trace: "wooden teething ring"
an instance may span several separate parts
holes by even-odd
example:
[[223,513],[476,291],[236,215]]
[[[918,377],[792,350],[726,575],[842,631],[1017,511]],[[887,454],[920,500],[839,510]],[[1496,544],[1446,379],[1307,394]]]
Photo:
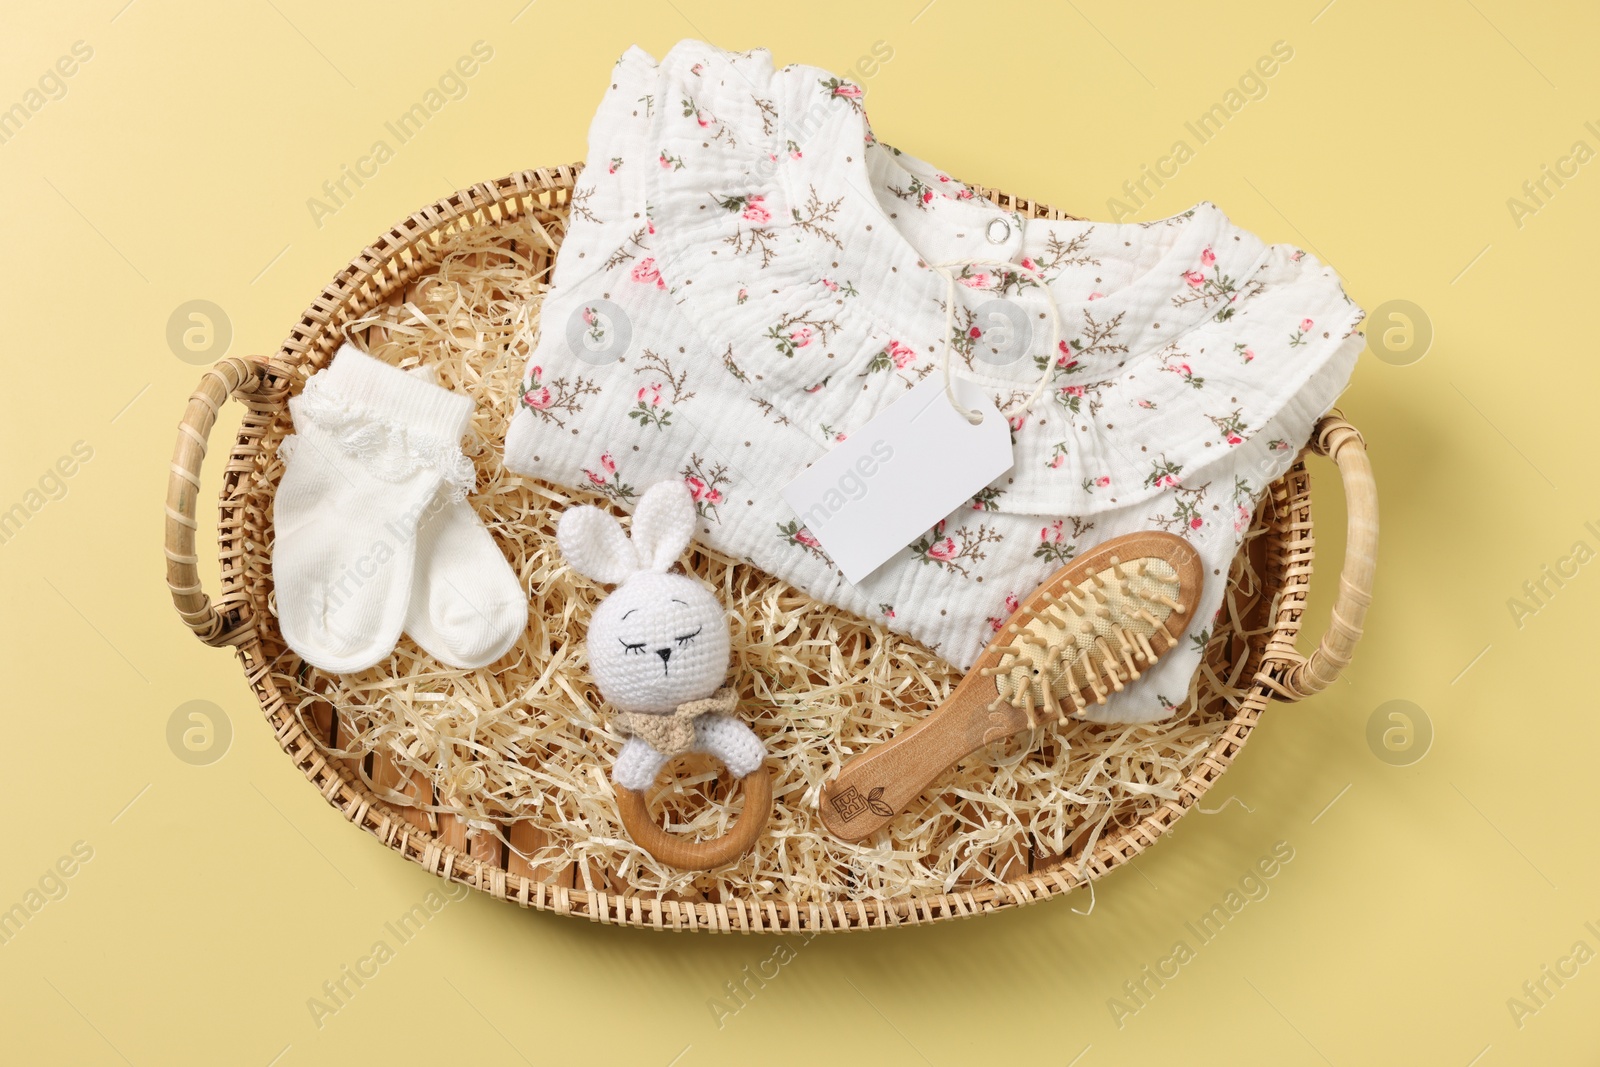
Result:
[[702,841],[695,841],[668,833],[651,818],[645,792],[617,786],[616,791],[621,819],[631,838],[659,861],[669,866],[686,870],[712,869],[732,862],[752,847],[765,825],[772,808],[772,785],[769,768],[764,764],[741,780],[745,791],[744,806],[733,827],[724,836]]

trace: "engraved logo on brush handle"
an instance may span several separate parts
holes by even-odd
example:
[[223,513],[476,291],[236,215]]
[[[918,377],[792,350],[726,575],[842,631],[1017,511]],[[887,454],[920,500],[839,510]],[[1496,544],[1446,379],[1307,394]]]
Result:
[[851,785],[830,798],[830,802],[843,820],[847,823],[866,811],[884,817],[892,817],[895,813],[891,807],[881,799],[884,789],[882,785],[871,787],[864,798],[855,786]]

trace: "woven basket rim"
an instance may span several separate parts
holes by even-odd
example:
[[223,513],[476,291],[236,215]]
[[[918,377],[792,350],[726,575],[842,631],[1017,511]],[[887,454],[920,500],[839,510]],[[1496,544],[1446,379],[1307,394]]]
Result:
[[[218,549],[222,567],[222,592],[215,604],[220,630],[209,642],[235,645],[255,694],[284,751],[336,809],[391,848],[438,875],[524,906],[602,922],[661,929],[760,932],[877,928],[984,913],[1060,895],[1096,879],[1141,853],[1199,801],[1244,745],[1269,700],[1282,693],[1263,654],[1269,649],[1293,650],[1300,629],[1314,549],[1304,454],[1268,491],[1262,503],[1282,518],[1263,573],[1265,631],[1247,639],[1252,685],[1212,747],[1178,788],[1178,796],[1138,823],[1101,839],[1082,869],[1060,865],[1000,883],[942,893],[909,894],[886,901],[797,902],[785,899],[740,897],[725,901],[689,901],[553,885],[496,867],[417,829],[333,761],[305,731],[273,681],[256,620],[269,615],[251,592],[249,523],[266,523],[265,513],[249,507],[247,484],[260,455],[259,443],[298,379],[329,360],[343,340],[341,324],[377,304],[411,276],[419,261],[412,251],[461,227],[491,226],[533,209],[554,210],[564,204],[584,166],[579,163],[521,171],[463,189],[405,217],[362,250],[308,306],[274,356],[253,364],[261,382],[244,398],[248,411],[230,450],[220,501]],[[1048,206],[975,185],[976,194],[1030,217],[1074,218]]]

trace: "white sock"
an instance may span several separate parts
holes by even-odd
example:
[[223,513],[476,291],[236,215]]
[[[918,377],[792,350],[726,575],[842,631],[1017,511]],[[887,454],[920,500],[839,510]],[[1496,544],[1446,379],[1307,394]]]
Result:
[[504,655],[527,627],[527,597],[513,570],[468,501],[456,498],[447,488],[441,490],[423,516],[418,535],[416,571],[403,629],[426,651],[449,666],[466,669],[483,667]]
[[373,666],[393,649],[404,624],[413,587],[419,522],[441,490],[465,492],[473,482],[473,470],[458,446],[471,412],[471,399],[414,378],[345,344],[328,368],[314,375],[289,405],[296,431],[280,449],[287,466],[274,503],[273,575],[279,624],[287,644],[309,663],[329,672],[349,673]]

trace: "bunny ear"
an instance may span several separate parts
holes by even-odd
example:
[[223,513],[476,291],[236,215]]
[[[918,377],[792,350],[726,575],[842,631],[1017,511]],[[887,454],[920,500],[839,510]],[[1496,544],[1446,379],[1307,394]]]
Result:
[[634,515],[631,537],[641,568],[662,572],[668,570],[688,546],[697,516],[692,497],[686,484],[680,480],[658,482],[649,488],[642,497]]
[[639,558],[615,519],[596,507],[586,505],[570,509],[563,514],[558,524],[557,540],[563,554],[577,571],[596,581],[606,584],[620,583],[640,569]]

